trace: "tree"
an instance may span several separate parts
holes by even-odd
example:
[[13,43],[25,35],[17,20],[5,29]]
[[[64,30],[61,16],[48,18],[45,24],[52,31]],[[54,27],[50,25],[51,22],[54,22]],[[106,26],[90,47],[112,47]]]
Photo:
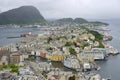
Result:
[[19,68],[17,67],[13,68],[12,68],[11,72],[19,73]]
[[14,64],[10,64],[10,68],[15,68],[17,66]]
[[70,47],[69,50],[70,54],[72,55],[76,55],[77,54],[75,50],[74,49]]
[[73,45],[73,42],[66,42],[65,46],[69,46]]

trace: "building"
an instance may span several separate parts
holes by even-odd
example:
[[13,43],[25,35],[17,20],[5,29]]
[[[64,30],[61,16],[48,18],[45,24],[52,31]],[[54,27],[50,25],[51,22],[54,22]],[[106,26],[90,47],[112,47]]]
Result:
[[52,67],[51,63],[44,62],[40,62],[39,65],[41,71],[50,71],[51,67]]
[[82,68],[81,67],[77,58],[72,57],[68,57],[64,59],[63,63],[65,67],[77,70],[78,69]]
[[52,54],[54,55],[51,55],[50,60],[53,61],[63,61],[64,60],[64,56],[62,55],[57,54],[59,55],[55,54]]
[[0,61],[0,65],[8,65],[8,57],[6,56],[2,56],[1,60]]
[[84,63],[83,66],[83,68],[87,70],[87,69],[91,69],[90,63]]
[[23,75],[25,76],[22,76],[18,79],[21,80],[39,80],[37,76],[27,75]]
[[94,48],[90,51],[84,51],[77,56],[79,57],[87,59],[92,58],[95,60],[104,60],[107,53],[106,54],[106,49],[102,48]]
[[50,60],[53,61],[63,61],[64,60],[64,56],[62,52],[60,51],[54,51],[50,57]]
[[7,64],[9,64],[10,60],[9,61],[10,53],[9,51],[8,48],[0,48],[0,65]]
[[41,52],[40,55],[40,57],[45,58],[46,58],[46,53],[45,52]]
[[20,68],[19,71],[19,75],[33,75],[34,73],[29,69],[31,68],[28,67],[24,68]]
[[18,63],[24,61],[24,59],[23,55],[16,53],[12,54],[10,56],[10,62],[13,63]]
[[0,80],[10,80],[12,76],[11,76],[10,72],[0,72]]

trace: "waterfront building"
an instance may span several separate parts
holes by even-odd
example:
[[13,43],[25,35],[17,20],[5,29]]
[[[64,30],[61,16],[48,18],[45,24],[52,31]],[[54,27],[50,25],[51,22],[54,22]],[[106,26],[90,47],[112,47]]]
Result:
[[90,80],[101,80],[101,76],[98,74],[91,76]]
[[93,57],[95,61],[96,60],[104,60],[107,53],[106,54],[106,49],[102,48],[94,48],[90,51],[84,51],[78,55],[79,57],[88,58]]
[[63,62],[64,66],[68,68],[75,69],[76,70],[81,68],[80,64],[77,58],[73,57],[66,57]]

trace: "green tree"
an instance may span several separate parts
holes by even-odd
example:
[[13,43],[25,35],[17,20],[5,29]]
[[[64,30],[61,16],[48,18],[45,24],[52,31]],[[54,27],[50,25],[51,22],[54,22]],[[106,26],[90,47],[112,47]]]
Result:
[[74,50],[71,46],[69,49],[70,54],[72,55],[76,55],[77,53],[75,50],[75,48]]
[[70,46],[74,45],[73,42],[66,42],[65,46]]

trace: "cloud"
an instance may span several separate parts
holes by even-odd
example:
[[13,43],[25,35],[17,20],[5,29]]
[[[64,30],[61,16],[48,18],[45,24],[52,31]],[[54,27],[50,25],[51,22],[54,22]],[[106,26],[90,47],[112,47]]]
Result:
[[120,4],[119,6],[120,0],[0,0],[0,10],[1,8],[3,12],[4,11],[14,8],[19,7],[25,5],[32,5],[38,8],[39,10],[45,18],[57,18],[70,17],[74,18],[76,17],[80,17],[94,19],[111,19],[120,18],[119,13],[120,15]]

